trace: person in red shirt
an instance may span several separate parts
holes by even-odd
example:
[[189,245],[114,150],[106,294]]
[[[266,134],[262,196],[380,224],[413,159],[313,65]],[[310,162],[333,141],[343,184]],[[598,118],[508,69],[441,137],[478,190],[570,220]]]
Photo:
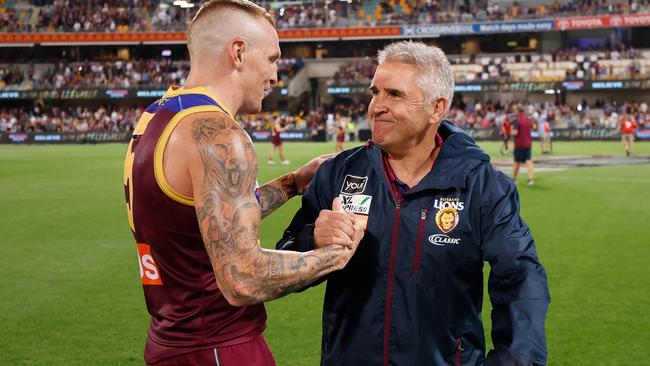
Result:
[[540,138],[541,142],[541,150],[543,154],[547,154],[550,153],[551,149],[551,128],[548,120],[546,118],[542,123],[542,134]]
[[507,117],[505,118],[501,127],[501,134],[503,138],[500,151],[502,155],[506,154],[507,153],[509,149],[508,144],[509,146],[509,141],[511,134],[511,124]]
[[531,133],[533,128],[533,123],[529,117],[525,114],[525,110],[523,106],[518,106],[518,114],[512,126],[512,134],[514,137],[514,151],[513,178],[516,182],[521,163],[525,163],[527,170],[527,183],[530,187],[534,184],[533,177],[533,162],[531,157],[532,145],[532,137]]
[[621,138],[625,149],[626,154],[628,157],[632,155],[635,136],[635,132],[637,125],[635,120],[628,114],[624,114],[621,116],[620,129]]
[[336,139],[335,152],[339,152],[343,151],[343,144],[345,140],[345,130],[343,126],[344,125],[339,125],[337,129]]

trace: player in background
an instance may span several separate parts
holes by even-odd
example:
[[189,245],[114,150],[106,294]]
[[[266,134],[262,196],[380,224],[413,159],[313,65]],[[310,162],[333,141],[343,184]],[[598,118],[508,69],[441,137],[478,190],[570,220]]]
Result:
[[287,165],[291,162],[285,159],[284,147],[282,139],[280,134],[285,131],[288,130],[289,126],[283,124],[283,119],[280,115],[274,119],[274,121],[272,125],[271,136],[272,147],[269,151],[268,159],[267,163],[270,165],[274,165],[275,163],[273,159],[274,152],[277,150],[279,154],[281,160],[281,164]]
[[343,146],[345,139],[345,128],[341,125],[337,126],[336,139],[335,152],[339,152],[343,151]]
[[526,115],[524,106],[518,106],[517,110],[518,114],[512,127],[512,134],[514,137],[514,153],[513,174],[512,178],[516,183],[520,167],[522,163],[525,163],[527,170],[527,183],[530,187],[534,184],[533,175],[533,163],[531,155],[532,149],[532,137],[533,121]]
[[624,113],[620,119],[620,129],[621,139],[623,143],[625,150],[627,156],[630,157],[632,155],[633,151],[635,137],[635,133],[637,125],[636,121],[634,119],[630,114]]
[[542,154],[549,154],[551,150],[551,130],[549,122],[548,114],[544,111],[539,111],[538,128],[538,132],[540,139],[540,146]]
[[509,142],[511,134],[511,124],[509,120],[507,114],[504,119],[502,124],[500,133],[502,137],[502,142],[500,150],[501,154],[504,155],[508,153],[509,147]]

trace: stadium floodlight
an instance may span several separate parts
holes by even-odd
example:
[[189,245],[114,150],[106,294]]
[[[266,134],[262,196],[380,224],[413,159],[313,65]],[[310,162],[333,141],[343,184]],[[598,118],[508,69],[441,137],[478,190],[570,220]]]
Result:
[[186,4],[186,1],[184,0],[175,0],[172,4],[176,6],[183,6],[181,5]]
[[196,5],[194,3],[190,3],[184,2],[186,3],[180,4],[181,8],[192,8]]

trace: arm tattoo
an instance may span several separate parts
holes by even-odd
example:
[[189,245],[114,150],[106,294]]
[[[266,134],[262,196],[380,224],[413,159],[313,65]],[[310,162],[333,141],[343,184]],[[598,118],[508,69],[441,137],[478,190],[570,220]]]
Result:
[[264,185],[259,188],[260,196],[260,204],[262,217],[265,217],[283,204],[298,193],[297,192],[295,178],[295,174],[289,173],[278,178]]
[[193,121],[192,136],[199,152],[202,167],[203,179],[195,191],[196,212],[204,243],[211,260],[218,284],[234,298],[242,299],[242,303],[257,303],[275,298],[304,287],[317,278],[334,270],[339,262],[335,252],[342,248],[329,247],[306,253],[274,251],[262,249],[259,244],[260,216],[271,212],[296,193],[294,174],[288,174],[273,181],[261,188],[261,208],[253,193],[258,167],[256,153],[251,141],[239,127],[227,116],[211,118],[200,118]]
[[[285,295],[305,287],[319,276],[315,276],[311,273],[313,269],[318,268],[331,266],[332,258],[327,256],[314,254],[305,254],[294,260],[286,261],[284,257],[286,253],[266,250],[253,262],[260,268],[269,268],[269,272],[258,272],[257,276],[247,276],[241,272],[238,266],[234,265],[230,265],[228,269],[232,278],[250,288],[257,289],[252,294],[252,302],[257,303],[281,297]],[[322,249],[325,253],[336,249],[332,247]]]

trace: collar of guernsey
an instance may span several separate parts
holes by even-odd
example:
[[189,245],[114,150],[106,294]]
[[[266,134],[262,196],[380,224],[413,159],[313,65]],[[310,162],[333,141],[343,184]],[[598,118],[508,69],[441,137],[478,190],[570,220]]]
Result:
[[[175,85],[171,85],[165,93],[162,99],[168,99],[175,98],[177,102],[177,107],[178,111],[200,105],[209,104],[215,105],[222,110],[237,123],[233,115],[207,88],[203,87],[185,88]],[[260,202],[261,196],[259,188],[260,186],[256,178],[253,191],[257,201]],[[154,104],[148,108],[147,112],[154,113],[158,110],[148,110],[152,108],[162,108],[163,105]],[[242,128],[252,145],[253,142],[249,134]],[[190,98],[183,98],[180,96],[186,96]]]

